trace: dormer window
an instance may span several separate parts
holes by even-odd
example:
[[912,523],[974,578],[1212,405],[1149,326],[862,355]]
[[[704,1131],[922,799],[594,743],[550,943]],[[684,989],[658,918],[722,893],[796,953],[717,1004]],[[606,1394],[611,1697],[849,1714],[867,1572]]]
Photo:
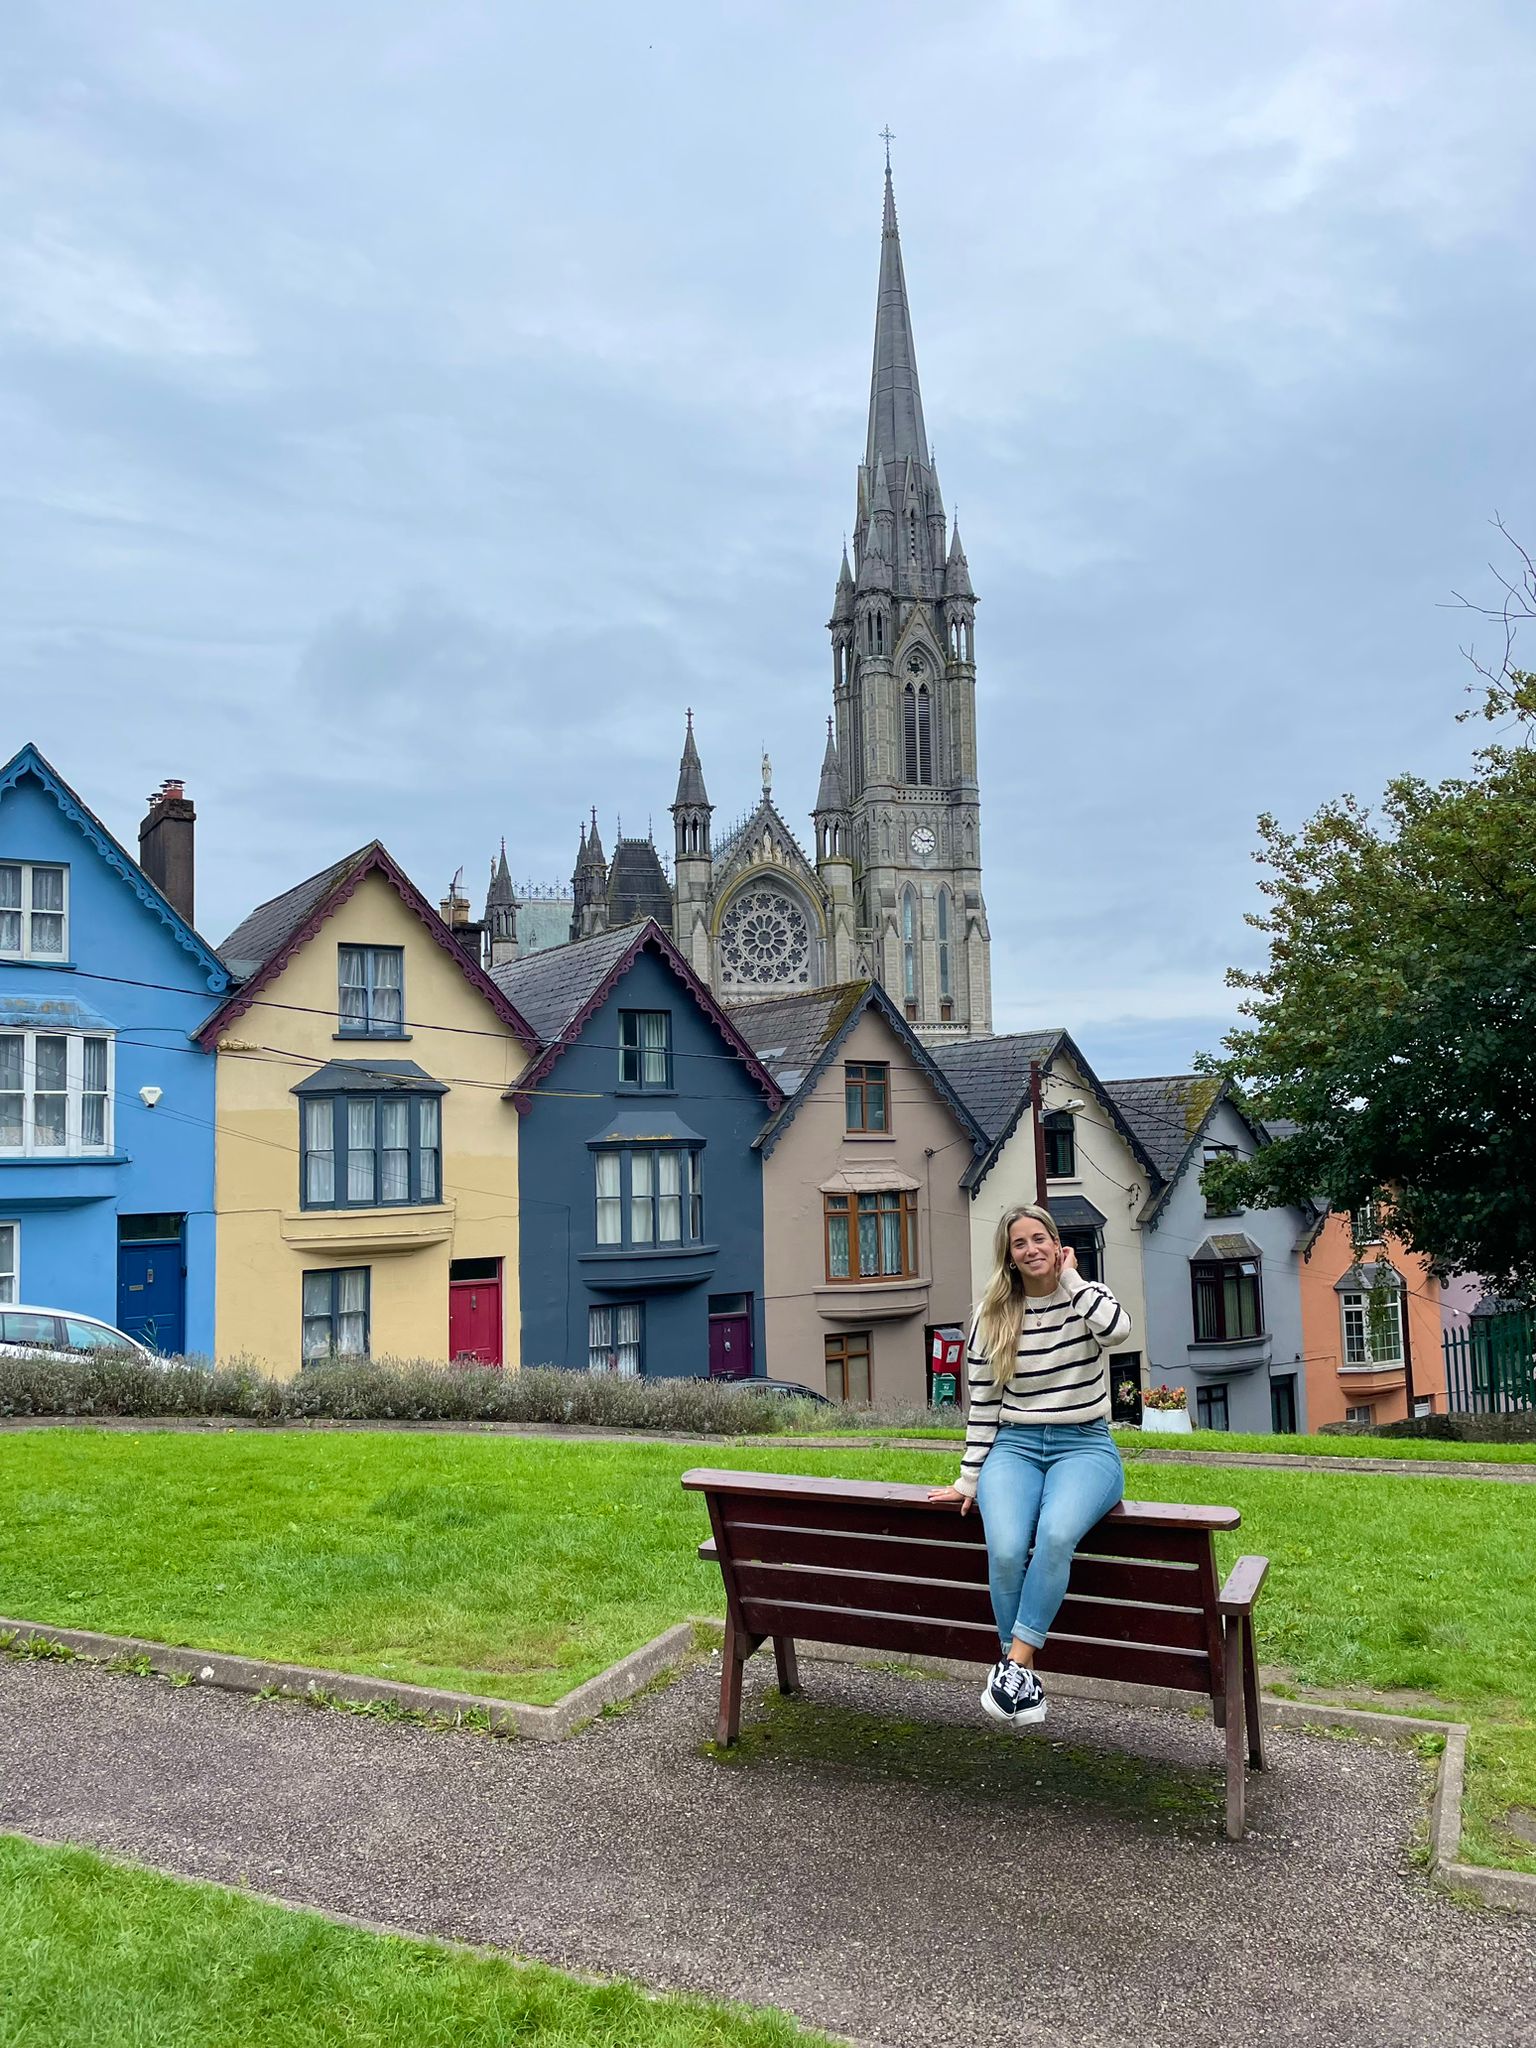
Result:
[[67,959],[67,869],[64,865],[0,862],[0,958],[61,962]]

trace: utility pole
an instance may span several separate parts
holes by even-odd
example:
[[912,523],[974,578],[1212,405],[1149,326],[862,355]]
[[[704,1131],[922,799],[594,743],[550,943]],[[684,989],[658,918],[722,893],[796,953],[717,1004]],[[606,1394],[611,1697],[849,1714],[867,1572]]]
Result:
[[1043,1094],[1039,1062],[1030,1061],[1030,1096],[1034,1134],[1034,1145],[1036,1176],[1036,1205],[1042,1207],[1047,1207],[1047,1169],[1043,1122]]

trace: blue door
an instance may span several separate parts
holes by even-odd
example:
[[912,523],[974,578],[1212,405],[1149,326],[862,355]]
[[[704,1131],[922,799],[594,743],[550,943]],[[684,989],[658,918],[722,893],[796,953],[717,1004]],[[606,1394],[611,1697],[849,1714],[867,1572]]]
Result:
[[[144,1219],[166,1229],[168,1233],[147,1239],[122,1237],[119,1243],[117,1325],[126,1333],[155,1350],[170,1355],[180,1354],[184,1345],[184,1266],[182,1218]],[[174,1224],[174,1234],[169,1234],[169,1225]]]

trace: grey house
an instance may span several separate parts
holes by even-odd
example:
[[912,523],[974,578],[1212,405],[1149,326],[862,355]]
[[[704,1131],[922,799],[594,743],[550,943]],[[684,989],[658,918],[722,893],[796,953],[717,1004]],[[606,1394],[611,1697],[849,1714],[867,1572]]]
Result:
[[1249,1157],[1269,1141],[1266,1131],[1242,1111],[1226,1083],[1210,1076],[1192,1075],[1115,1081],[1105,1084],[1119,1112],[1157,1167],[1162,1183],[1140,1212],[1148,1380],[1186,1388],[1191,1419],[1197,1427],[1259,1432],[1304,1432],[1307,1426],[1300,1281],[1301,1243],[1317,1218],[1315,1210],[1286,1207],[1228,1213],[1210,1207],[1199,1183],[1204,1166],[1222,1156]]

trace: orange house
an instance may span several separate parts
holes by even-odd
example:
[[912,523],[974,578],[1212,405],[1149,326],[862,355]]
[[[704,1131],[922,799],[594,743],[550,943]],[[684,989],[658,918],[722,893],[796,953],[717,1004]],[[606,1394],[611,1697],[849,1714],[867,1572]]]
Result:
[[1308,1428],[1314,1431],[1326,1423],[1349,1421],[1387,1423],[1415,1414],[1446,1413],[1445,1367],[1441,1341],[1441,1291],[1422,1256],[1411,1252],[1391,1233],[1385,1205],[1375,1202],[1351,1215],[1330,1212],[1303,1241],[1300,1281]]

